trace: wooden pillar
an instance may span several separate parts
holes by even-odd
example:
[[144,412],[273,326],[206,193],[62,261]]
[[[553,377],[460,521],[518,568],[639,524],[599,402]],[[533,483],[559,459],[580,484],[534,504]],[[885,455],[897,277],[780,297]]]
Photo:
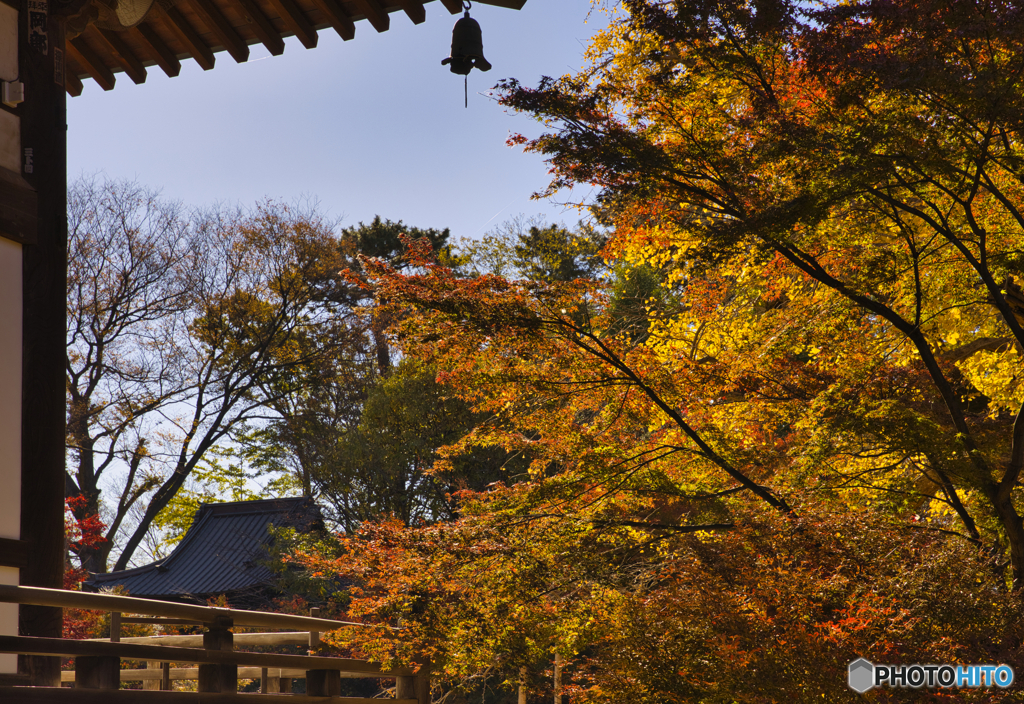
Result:
[[120,642],[121,626],[121,612],[110,612],[110,629],[109,638],[110,642]]
[[[237,692],[238,665],[208,664],[200,664],[198,668],[198,692],[219,692],[232,693]],[[233,637],[230,629],[233,624],[232,619],[225,617],[219,617],[215,622],[204,624],[203,645],[205,649],[229,651],[233,650]]]
[[[36,240],[22,246],[23,275],[21,473],[21,537],[31,542],[29,564],[21,569],[19,582],[26,586],[61,588],[65,555],[63,522],[65,486],[65,376],[67,233],[66,200],[66,98],[63,75],[63,22],[56,14],[57,0],[30,3],[35,17],[43,21],[30,32],[29,0],[21,0],[19,16],[19,50],[20,78],[25,86],[25,101],[21,106],[22,177],[36,191],[38,218]],[[61,637],[63,612],[60,608],[22,605],[19,610],[19,631],[24,636]],[[59,657],[23,656],[20,665],[35,685],[60,686]]]
[[115,656],[80,656],[75,659],[75,688],[114,690],[120,689],[120,659]]

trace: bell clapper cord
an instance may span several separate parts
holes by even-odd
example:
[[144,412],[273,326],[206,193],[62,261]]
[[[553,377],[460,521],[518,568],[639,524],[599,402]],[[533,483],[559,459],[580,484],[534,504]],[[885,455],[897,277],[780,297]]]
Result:
[[[468,72],[464,76],[464,108],[468,110]],[[471,2],[468,0],[464,0],[463,5],[464,13],[464,17],[469,17],[469,11],[471,8]]]

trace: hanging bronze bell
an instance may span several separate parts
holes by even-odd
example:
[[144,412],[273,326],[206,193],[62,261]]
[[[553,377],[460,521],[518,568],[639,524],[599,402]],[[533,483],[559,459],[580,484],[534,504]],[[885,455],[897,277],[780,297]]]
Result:
[[491,64],[483,57],[482,34],[480,26],[477,21],[471,18],[467,9],[462,17],[454,24],[451,51],[451,56],[442,60],[442,65],[450,65],[450,72],[467,76],[474,67],[482,71],[487,71],[491,69]]

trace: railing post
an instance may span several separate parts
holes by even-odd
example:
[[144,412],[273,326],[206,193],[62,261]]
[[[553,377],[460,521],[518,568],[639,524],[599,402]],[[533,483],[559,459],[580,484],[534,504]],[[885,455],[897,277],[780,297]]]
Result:
[[431,704],[431,696],[430,675],[432,667],[430,661],[425,661],[420,667],[416,674],[416,697],[418,704]]
[[[219,664],[199,664],[198,692],[237,692],[237,665]],[[204,623],[203,647],[208,650],[218,650],[229,651],[233,649],[233,637],[230,629],[234,623],[230,617],[218,616],[214,622]]]
[[430,676],[431,666],[430,662],[425,660],[419,667],[413,676],[396,676],[396,699],[409,699],[416,700],[418,704],[430,704]]
[[110,642],[120,642],[121,626],[121,612],[110,612]]
[[[143,690],[161,690],[161,679],[147,679],[143,681]],[[152,670],[160,668],[162,671],[162,663],[159,661],[147,661],[147,669]]]
[[398,676],[396,679],[396,690],[395,699],[401,700],[416,699],[416,680],[415,676]]
[[162,672],[160,684],[160,689],[163,691],[171,691],[170,676],[170,663],[165,661],[162,665]]
[[120,658],[113,656],[80,656],[75,659],[75,688],[118,690],[120,685]]
[[[320,638],[320,632],[311,630],[309,633],[309,649],[315,651],[319,649],[321,643]],[[312,607],[309,611],[309,616],[318,618],[320,615],[320,607]]]
[[[262,668],[261,675],[260,694],[276,694],[281,692],[281,686],[280,669]],[[271,672],[276,673],[271,676]]]
[[309,696],[340,696],[341,689],[340,684],[341,681],[339,671],[333,670],[319,669],[321,670],[308,670],[306,673],[306,694]]

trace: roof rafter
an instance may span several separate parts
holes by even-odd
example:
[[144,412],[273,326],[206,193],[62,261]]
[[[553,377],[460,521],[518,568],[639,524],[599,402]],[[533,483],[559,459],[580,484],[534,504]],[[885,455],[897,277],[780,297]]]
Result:
[[[189,53],[204,70],[211,70],[215,64],[215,57],[211,49],[203,43],[197,32],[174,6],[160,9],[168,21],[168,25],[186,47]],[[154,4],[154,8],[159,7]]]
[[277,56],[283,53],[285,47],[284,42],[279,33],[265,14],[253,0],[237,0],[246,14],[246,18],[250,20],[250,26],[254,34],[267,49],[271,55]]
[[142,44],[149,49],[151,57],[167,76],[172,77],[179,75],[181,66],[179,60],[151,26],[144,22],[128,31],[137,36]]
[[399,5],[414,24],[419,24],[425,21],[426,16],[424,7],[422,3],[415,0],[397,0]]
[[367,19],[376,31],[380,33],[388,30],[390,25],[390,18],[377,1],[378,0],[356,0],[357,5],[363,8],[365,14]]
[[65,70],[65,86],[67,93],[73,97],[80,96],[83,90],[83,85],[80,79],[72,71]]
[[98,34],[109,46],[113,50],[115,58],[135,84],[141,84],[145,82],[147,77],[147,70],[141,61],[133,53],[117,33],[106,29],[96,28]]
[[214,3],[209,0],[189,0],[189,3],[211,31],[223,45],[230,55],[239,63],[247,62],[249,55],[249,49],[247,45],[232,27],[228,21]]
[[318,34],[311,23],[297,6],[290,0],[270,0],[271,5],[280,13],[281,19],[307,49],[316,48],[318,41]]
[[343,40],[347,41],[353,39],[355,35],[355,25],[351,18],[336,0],[313,0],[326,16],[331,25]]
[[78,62],[84,66],[89,73],[104,90],[112,90],[116,82],[114,75],[82,37],[77,37],[66,43],[67,50]]

